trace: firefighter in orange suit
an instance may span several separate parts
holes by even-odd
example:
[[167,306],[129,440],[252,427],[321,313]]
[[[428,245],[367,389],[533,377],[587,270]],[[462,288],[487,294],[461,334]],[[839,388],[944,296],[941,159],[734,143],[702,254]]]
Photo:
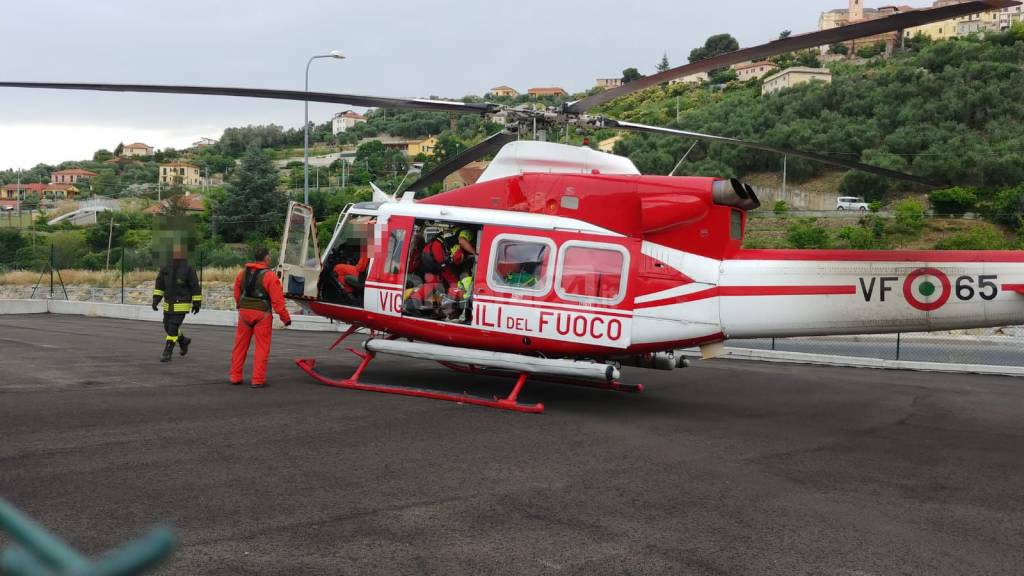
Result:
[[251,338],[255,335],[256,342],[251,387],[261,388],[266,386],[266,369],[271,343],[273,312],[277,313],[285,326],[291,325],[291,318],[285,306],[281,284],[275,273],[269,270],[270,257],[267,248],[259,248],[255,253],[254,261],[247,263],[245,269],[238,274],[234,286],[234,292],[238,313],[236,335],[231,359],[230,382],[235,386],[243,383],[243,368],[247,356]]

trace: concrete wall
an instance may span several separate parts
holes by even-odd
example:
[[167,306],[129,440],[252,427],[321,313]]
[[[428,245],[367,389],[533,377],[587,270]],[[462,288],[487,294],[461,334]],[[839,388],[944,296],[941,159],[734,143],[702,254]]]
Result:
[[[58,300],[0,300],[0,314],[21,314],[44,313],[67,314],[131,320],[161,322],[162,318],[162,311],[154,311],[148,306],[94,302],[85,302]],[[290,330],[337,332],[346,329],[347,325],[334,322],[319,316],[293,315]],[[195,325],[235,326],[237,315],[236,311],[220,310],[204,310],[198,314],[189,316],[188,323]],[[275,326],[280,326],[280,321],[275,317]]]
[[806,191],[787,186],[784,194],[781,188],[765,187],[755,187],[756,192],[762,203],[762,210],[771,211],[776,200],[785,200],[791,210],[828,211],[835,211],[837,198],[842,195],[837,192],[831,193]]

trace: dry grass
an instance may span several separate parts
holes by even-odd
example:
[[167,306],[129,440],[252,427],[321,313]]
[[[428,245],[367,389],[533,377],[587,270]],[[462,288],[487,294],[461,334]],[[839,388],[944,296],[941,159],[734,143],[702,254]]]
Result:
[[[102,287],[111,287],[120,286],[120,270],[101,271],[70,269],[60,270],[60,275],[65,284],[81,284]],[[39,277],[39,271],[16,270],[0,274],[0,285],[26,285],[35,284]],[[203,273],[203,282],[233,282],[240,268],[204,268]],[[137,270],[127,272],[124,281],[126,286],[135,286],[153,281],[157,271]]]

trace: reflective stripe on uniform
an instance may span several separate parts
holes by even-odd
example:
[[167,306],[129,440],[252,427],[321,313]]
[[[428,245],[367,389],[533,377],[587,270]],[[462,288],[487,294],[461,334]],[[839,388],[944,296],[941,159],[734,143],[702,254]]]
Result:
[[192,296],[192,301],[194,302],[203,300],[203,296],[201,294],[197,294]]
[[169,336],[169,335],[165,337],[166,342],[167,341],[174,342],[177,342],[179,336]]
[[159,289],[155,289],[153,292],[153,296],[163,296],[164,294],[164,290]]
[[164,312],[176,312],[174,313],[189,312],[192,306],[191,303],[186,302],[184,303],[175,303],[171,306],[166,300],[163,304],[163,308]]

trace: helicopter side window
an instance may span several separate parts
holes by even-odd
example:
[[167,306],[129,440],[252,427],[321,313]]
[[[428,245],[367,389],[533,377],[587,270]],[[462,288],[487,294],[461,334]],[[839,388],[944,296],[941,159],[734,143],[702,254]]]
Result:
[[383,270],[385,274],[398,274],[400,271],[401,259],[401,255],[406,233],[405,229],[397,229],[390,232],[387,248],[385,264]]
[[489,276],[489,282],[494,289],[505,292],[520,292],[532,295],[543,295],[549,291],[551,282],[552,268],[550,261],[555,245],[549,240],[540,238],[511,235],[499,235],[495,241]]
[[586,302],[598,302],[608,304],[617,304],[624,298],[627,277],[625,273],[628,263],[629,255],[625,248],[616,245],[576,241],[569,241],[563,245],[559,254],[558,267],[558,281],[556,285],[556,292],[562,299]]

